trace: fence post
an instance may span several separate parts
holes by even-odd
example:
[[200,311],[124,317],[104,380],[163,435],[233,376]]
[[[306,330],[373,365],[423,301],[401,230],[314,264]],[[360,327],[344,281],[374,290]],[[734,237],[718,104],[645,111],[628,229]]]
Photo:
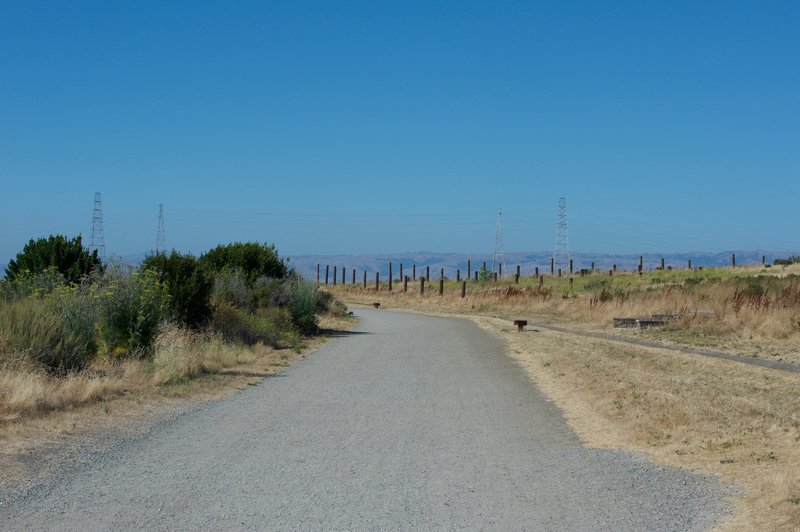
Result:
[[466,279],[470,279],[471,275],[471,261],[472,260],[468,259],[467,260]]
[[661,270],[664,271],[665,271],[665,260],[662,256],[661,261]]
[[354,267],[352,270],[352,276],[351,285],[355,285],[356,283],[356,270]]
[[333,269],[333,285],[336,286],[337,284],[337,266],[334,266]]
[[550,271],[551,275],[554,275],[555,271],[554,260],[554,258],[551,258],[550,261]]
[[363,273],[363,288],[366,289],[367,287],[367,273],[366,269]]
[[562,276],[562,272],[561,268],[558,268],[558,277],[560,278]]
[[643,256],[640,256],[639,259],[638,267],[638,271],[641,272],[643,271]]
[[440,279],[444,280],[444,268],[441,268],[440,271]]
[[519,283],[520,275],[520,266],[518,265],[516,266],[515,283],[517,284]]
[[392,282],[393,284],[392,277],[392,264],[393,263],[389,262],[388,267],[389,267],[388,272],[388,286],[389,292],[392,292]]
[[762,267],[764,267],[766,262],[766,257],[762,255],[761,262]]
[[344,267],[342,267],[342,284],[343,286],[346,285],[346,268]]
[[573,277],[570,277],[569,280],[569,285],[572,286],[573,286],[573,281],[574,281]]
[[477,281],[478,281],[478,273],[477,269],[474,273],[474,280]]
[[571,277],[573,273],[573,259],[570,259],[569,264],[569,273]]
[[502,277],[502,263],[498,263],[498,275],[501,279]]
[[616,271],[617,269],[617,265],[615,264],[613,264],[613,271]]
[[613,276],[613,269],[610,269],[609,272],[609,276]]
[[736,264],[736,257],[735,253],[733,253],[731,259],[731,267],[732,271],[735,270]]
[[539,267],[537,267],[539,266],[535,267],[535,275],[538,279],[539,275]]
[[466,281],[464,280],[465,281],[461,281],[461,296],[462,300],[465,296],[466,290]]
[[461,281],[460,270],[461,269],[457,269],[457,273],[456,280],[457,282]]
[[415,281],[416,281],[416,266],[414,263],[412,266],[412,280]]
[[376,272],[375,277],[375,287],[376,291],[379,291],[380,289],[380,276],[379,272]]
[[329,265],[326,264],[325,271],[325,285],[328,285],[329,283]]
[[595,268],[595,263],[593,262],[591,262],[591,271],[594,272]]
[[316,279],[318,285],[320,282],[320,265],[318,262],[316,270]]
[[443,296],[444,284],[444,280],[442,277],[439,281],[439,296]]
[[426,281],[430,282],[430,266],[426,266],[426,273],[425,275]]
[[403,263],[400,263],[399,268],[399,279],[404,279]]
[[421,296],[424,295],[424,290],[425,280],[424,276],[421,276],[420,279],[420,294]]
[[406,293],[408,288],[408,276],[404,276],[406,277],[403,277],[403,292]]
[[692,270],[692,260],[690,259],[688,259],[688,269],[691,270]]
[[542,287],[544,282],[544,276],[542,275],[543,276],[538,276],[539,282],[539,286]]

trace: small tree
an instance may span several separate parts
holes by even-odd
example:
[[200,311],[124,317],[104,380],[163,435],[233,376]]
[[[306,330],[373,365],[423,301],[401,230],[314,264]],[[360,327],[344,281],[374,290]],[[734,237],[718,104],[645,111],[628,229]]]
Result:
[[154,271],[159,281],[164,285],[169,296],[169,313],[171,318],[191,327],[198,327],[206,324],[211,314],[210,300],[213,287],[213,277],[201,267],[199,262],[192,254],[182,254],[173,250],[171,254],[159,253],[146,257],[142,264],[141,269]]
[[6,279],[11,281],[26,273],[37,274],[53,268],[63,275],[67,282],[75,284],[79,283],[82,277],[102,268],[102,264],[97,254],[97,250],[91,253],[82,246],[81,235],[71,239],[61,235],[51,235],[47,238],[31,239],[25,246],[22,252],[18,253],[15,259],[11,261],[5,271]]
[[250,287],[254,285],[256,280],[261,277],[279,278],[281,279],[287,276],[288,270],[286,263],[280,259],[274,245],[246,242],[248,243],[235,243],[224,245],[220,245],[201,256],[200,263],[210,271],[215,273],[227,270],[239,270],[244,274]]

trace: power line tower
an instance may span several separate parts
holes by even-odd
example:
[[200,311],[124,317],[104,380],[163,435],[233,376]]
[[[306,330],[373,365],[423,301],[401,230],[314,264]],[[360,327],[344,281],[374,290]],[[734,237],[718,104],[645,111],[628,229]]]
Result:
[[103,221],[101,198],[101,193],[96,191],[94,199],[94,205],[91,229],[91,233],[89,247],[89,252],[91,253],[96,250],[100,259],[105,263],[106,257],[105,251]]
[[497,272],[500,277],[504,266],[504,247],[503,226],[502,209],[499,209],[498,212],[496,226],[496,234],[494,251],[492,261],[491,272]]
[[557,219],[557,226],[554,253],[553,257],[554,269],[561,269],[562,273],[568,271],[570,259],[566,204],[566,200],[563,197],[559,199],[559,205]]
[[166,239],[165,235],[164,214],[163,203],[159,205],[159,216],[157,233],[155,253],[163,252],[166,252]]

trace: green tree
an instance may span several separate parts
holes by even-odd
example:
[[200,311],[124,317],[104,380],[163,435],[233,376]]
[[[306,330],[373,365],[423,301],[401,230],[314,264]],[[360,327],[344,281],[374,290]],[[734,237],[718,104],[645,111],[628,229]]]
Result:
[[182,254],[173,250],[171,254],[159,253],[146,257],[142,264],[141,269],[154,271],[159,281],[164,285],[169,296],[169,313],[171,318],[191,327],[198,327],[206,324],[211,314],[210,298],[214,284],[212,275],[200,266],[200,262],[192,254]]
[[51,235],[47,238],[31,239],[9,264],[5,271],[6,280],[12,281],[24,273],[39,274],[53,267],[63,275],[67,282],[75,284],[79,283],[82,277],[90,274],[94,271],[102,269],[102,265],[96,250],[91,253],[82,246],[81,236],[70,239],[62,235]]
[[280,278],[285,278],[289,272],[286,263],[280,259],[274,245],[246,242],[248,243],[235,243],[224,245],[220,245],[201,256],[200,261],[203,266],[213,273],[224,271],[239,270],[244,274],[250,287],[254,285],[256,280],[261,277]]

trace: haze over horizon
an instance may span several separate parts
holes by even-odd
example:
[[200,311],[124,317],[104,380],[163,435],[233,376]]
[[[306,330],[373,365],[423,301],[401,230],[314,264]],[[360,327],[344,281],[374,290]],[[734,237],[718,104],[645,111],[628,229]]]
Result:
[[3,3],[0,7],[0,166],[4,192],[0,197],[0,264],[8,263],[29,239],[56,233],[89,237],[94,191],[102,192],[107,255],[133,255],[154,248],[159,202],[165,205],[167,246],[198,254],[220,243],[251,240],[274,242],[282,256],[387,253],[418,250],[449,252],[493,250],[497,209],[503,208],[506,250],[552,250],[558,198],[566,197],[572,250],[616,254],[741,250],[799,250],[800,149],[800,4],[788,1],[759,4],[743,2],[649,5],[634,2],[549,4],[460,2],[333,5],[319,2],[215,4]]

